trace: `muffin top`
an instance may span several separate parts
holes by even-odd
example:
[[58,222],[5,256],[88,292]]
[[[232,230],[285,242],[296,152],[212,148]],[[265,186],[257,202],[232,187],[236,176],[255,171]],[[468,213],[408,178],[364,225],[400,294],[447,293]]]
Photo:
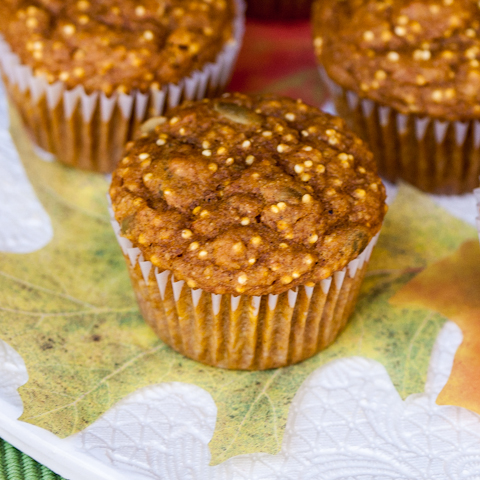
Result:
[[331,78],[340,85],[382,104],[393,107],[403,113],[425,114],[439,119],[454,121],[480,118],[480,3],[476,0],[348,0],[317,0],[314,6],[314,40],[317,56]]
[[232,39],[235,9],[234,0],[0,0],[0,32],[23,63],[33,68],[35,74],[45,76],[50,83],[61,79],[70,89],[82,84],[88,92],[102,90],[109,96],[115,89],[126,93],[133,89],[144,91],[154,84],[175,83],[209,61],[214,61],[226,42]]
[[110,192],[115,216],[121,227],[121,233],[142,251],[143,256],[161,270],[168,269],[192,287],[219,294],[246,294],[250,295],[277,294],[301,284],[310,284],[326,278],[360,254],[380,228],[386,208],[384,188],[377,174],[372,154],[361,140],[348,130],[342,120],[322,112],[300,101],[268,95],[249,96],[238,94],[226,94],[220,99],[191,102],[172,110],[167,117],[156,117],[145,124],[144,130],[152,130],[129,145],[113,176]]

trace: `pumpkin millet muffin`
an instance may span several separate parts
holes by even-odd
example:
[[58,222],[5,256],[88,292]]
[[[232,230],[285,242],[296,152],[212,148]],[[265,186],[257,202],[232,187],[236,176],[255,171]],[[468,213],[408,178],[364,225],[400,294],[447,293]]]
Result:
[[378,163],[380,173],[390,180],[403,178],[425,191],[450,194],[470,191],[479,184],[480,166],[480,5],[475,0],[404,0],[394,1],[354,0],[347,2],[339,0],[316,0],[313,11],[314,43],[318,59],[332,82],[338,111],[356,132],[370,143]]
[[[161,114],[167,106],[175,106],[183,98],[201,98],[219,93],[226,81],[240,43],[242,24],[242,4],[233,0],[103,0],[1,0],[0,5],[1,66],[10,99],[17,106],[34,141],[42,148],[57,155],[60,160],[73,166],[102,171],[111,171],[125,144],[140,123],[150,116]],[[219,62],[218,67],[201,72],[207,65]]]
[[261,369],[283,366],[303,360],[329,345],[344,326],[353,308],[374,238],[379,232],[386,209],[384,188],[376,172],[373,156],[361,140],[345,128],[344,122],[299,101],[268,95],[228,94],[219,99],[191,102],[145,124],[143,136],[129,145],[113,176],[110,194],[120,242],[126,256],[135,291],[145,318],[163,340],[187,356],[209,364],[228,368]]

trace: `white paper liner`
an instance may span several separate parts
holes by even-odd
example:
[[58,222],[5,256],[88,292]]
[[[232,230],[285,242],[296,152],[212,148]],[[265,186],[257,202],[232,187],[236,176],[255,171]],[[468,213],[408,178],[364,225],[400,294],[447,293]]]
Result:
[[477,228],[479,235],[479,240],[480,238],[480,188],[478,188],[474,190],[474,193],[477,204],[477,213],[476,222]]
[[[165,306],[165,312],[170,308],[173,312],[175,326],[174,330],[181,330],[182,314],[187,303],[194,312],[202,300],[208,309],[207,315],[220,326],[213,328],[214,335],[223,330],[221,323],[226,317],[230,323],[239,308],[248,309],[250,318],[254,320],[252,328],[259,328],[255,334],[264,344],[243,348],[248,352],[238,359],[238,351],[231,359],[228,354],[218,359],[212,358],[211,352],[196,352],[194,347],[185,346],[192,342],[192,338],[182,338],[182,332],[160,334],[155,328],[160,337],[177,350],[190,357],[203,362],[226,368],[243,369],[264,369],[284,366],[304,360],[330,344],[345,326],[357,297],[359,288],[374,246],[379,234],[375,236],[361,254],[342,270],[335,273],[315,286],[299,286],[279,295],[272,294],[261,296],[211,294],[200,289],[190,289],[183,280],[177,281],[170,270],[161,271],[143,258],[140,249],[133,246],[131,242],[120,235],[120,227],[114,216],[111,206],[109,206],[112,226],[124,255],[130,265],[130,275],[138,263],[145,292],[154,282],[163,302],[175,304]],[[323,308],[320,312],[313,341],[313,346],[304,346],[307,327],[307,318],[319,302],[323,302]],[[287,318],[288,331],[279,338],[272,323]],[[327,309],[333,316],[333,320],[329,318],[325,326],[319,325]],[[304,325],[299,327],[289,323],[293,317],[302,319]],[[228,343],[232,332],[227,332],[221,342]],[[189,330],[190,337],[196,335]],[[147,317],[147,322],[153,326]],[[285,345],[283,349],[282,338]]]
[[360,97],[357,93],[342,88],[329,78],[322,66],[319,71],[323,81],[329,88],[334,99],[339,115],[345,118],[350,127],[370,144],[378,164],[380,174],[390,181],[395,181],[400,177],[424,191],[441,194],[458,194],[470,192],[477,186],[480,173],[480,120],[473,120],[465,122],[455,121],[443,121],[414,114],[402,114],[390,107],[381,105],[374,101]]
[[[28,126],[33,140],[40,148],[57,156],[59,160],[70,165],[107,172],[112,170],[120,157],[117,153],[132,136],[137,127],[149,117],[157,116],[187,100],[198,100],[219,95],[225,88],[229,80],[241,46],[245,28],[245,0],[235,0],[237,12],[234,22],[233,37],[218,55],[215,62],[205,64],[202,69],[194,72],[176,84],[168,84],[159,89],[152,88],[146,93],[135,91],[128,95],[116,92],[109,97],[103,92],[86,93],[82,85],[68,91],[64,82],[60,81],[50,84],[43,78],[34,75],[31,67],[22,64],[19,57],[14,53],[0,34],[0,67],[10,98],[13,98],[12,89],[17,91],[21,98],[15,102]],[[63,141],[82,145],[80,138],[82,128],[75,124],[75,120],[83,123],[84,128],[97,120],[101,123],[107,124],[113,121],[118,112],[127,123],[125,135],[120,135],[121,144],[115,148],[114,158],[99,167],[95,158],[90,166],[87,158],[78,159],[78,152],[72,152],[72,148],[65,148]],[[53,128],[58,120],[58,108],[65,122],[71,122],[73,131],[69,132],[71,137],[43,130]],[[27,106],[22,112],[21,97],[29,98],[29,107],[36,111],[27,113]]]

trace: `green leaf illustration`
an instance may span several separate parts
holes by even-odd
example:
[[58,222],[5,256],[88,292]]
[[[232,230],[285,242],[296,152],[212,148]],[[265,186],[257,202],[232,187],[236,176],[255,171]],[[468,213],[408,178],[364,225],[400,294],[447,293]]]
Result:
[[430,353],[435,337],[446,319],[427,310],[401,309],[388,304],[389,298],[418,272],[439,258],[455,250],[465,240],[476,236],[474,228],[452,218],[423,195],[408,186],[402,186],[388,215],[354,314],[346,330],[332,347],[302,364],[282,369],[262,372],[235,372],[208,367],[184,358],[162,343],[144,323],[137,308],[122,256],[109,222],[105,195],[109,184],[103,176],[78,171],[53,163],[45,163],[34,155],[14,114],[12,131],[22,159],[39,198],[51,217],[54,233],[53,241],[40,251],[25,255],[0,254],[0,337],[17,350],[25,360],[31,378],[20,391],[25,408],[22,420],[47,429],[62,437],[70,435],[86,427],[121,399],[139,388],[160,382],[177,381],[196,384],[210,393],[218,406],[217,428],[211,444],[212,464],[217,464],[234,455],[261,451],[274,454],[280,448],[290,403],[305,378],[318,367],[335,358],[357,355],[373,358],[385,365],[396,387],[403,396],[423,390]]

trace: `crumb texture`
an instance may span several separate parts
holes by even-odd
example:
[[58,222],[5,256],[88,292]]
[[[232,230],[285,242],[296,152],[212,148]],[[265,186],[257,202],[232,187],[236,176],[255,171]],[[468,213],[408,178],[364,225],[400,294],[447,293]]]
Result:
[[359,255],[379,229],[386,209],[384,188],[377,174],[372,155],[364,143],[346,128],[342,120],[324,113],[299,101],[272,96],[228,94],[219,99],[189,103],[147,123],[143,136],[127,146],[126,156],[121,160],[114,174],[110,191],[116,218],[121,226],[122,234],[140,248],[144,256],[160,269],[171,269],[179,279],[186,280],[190,287],[217,293],[260,295],[283,292],[299,284],[308,284],[328,277]]
[[147,90],[152,84],[160,86],[167,83],[175,83],[210,61],[214,61],[226,42],[231,41],[233,29],[234,4],[232,0],[0,0],[0,32],[23,63],[33,68],[35,74],[43,76],[51,83],[61,79],[70,89],[82,84],[88,92],[100,90],[109,95],[116,90],[127,93],[133,89]]
[[425,114],[440,119],[452,121],[467,120],[480,117],[480,3],[475,0],[352,0],[347,2],[340,0],[317,0],[313,9],[314,43],[318,59],[332,79],[341,86],[380,103],[393,107],[403,113]]

